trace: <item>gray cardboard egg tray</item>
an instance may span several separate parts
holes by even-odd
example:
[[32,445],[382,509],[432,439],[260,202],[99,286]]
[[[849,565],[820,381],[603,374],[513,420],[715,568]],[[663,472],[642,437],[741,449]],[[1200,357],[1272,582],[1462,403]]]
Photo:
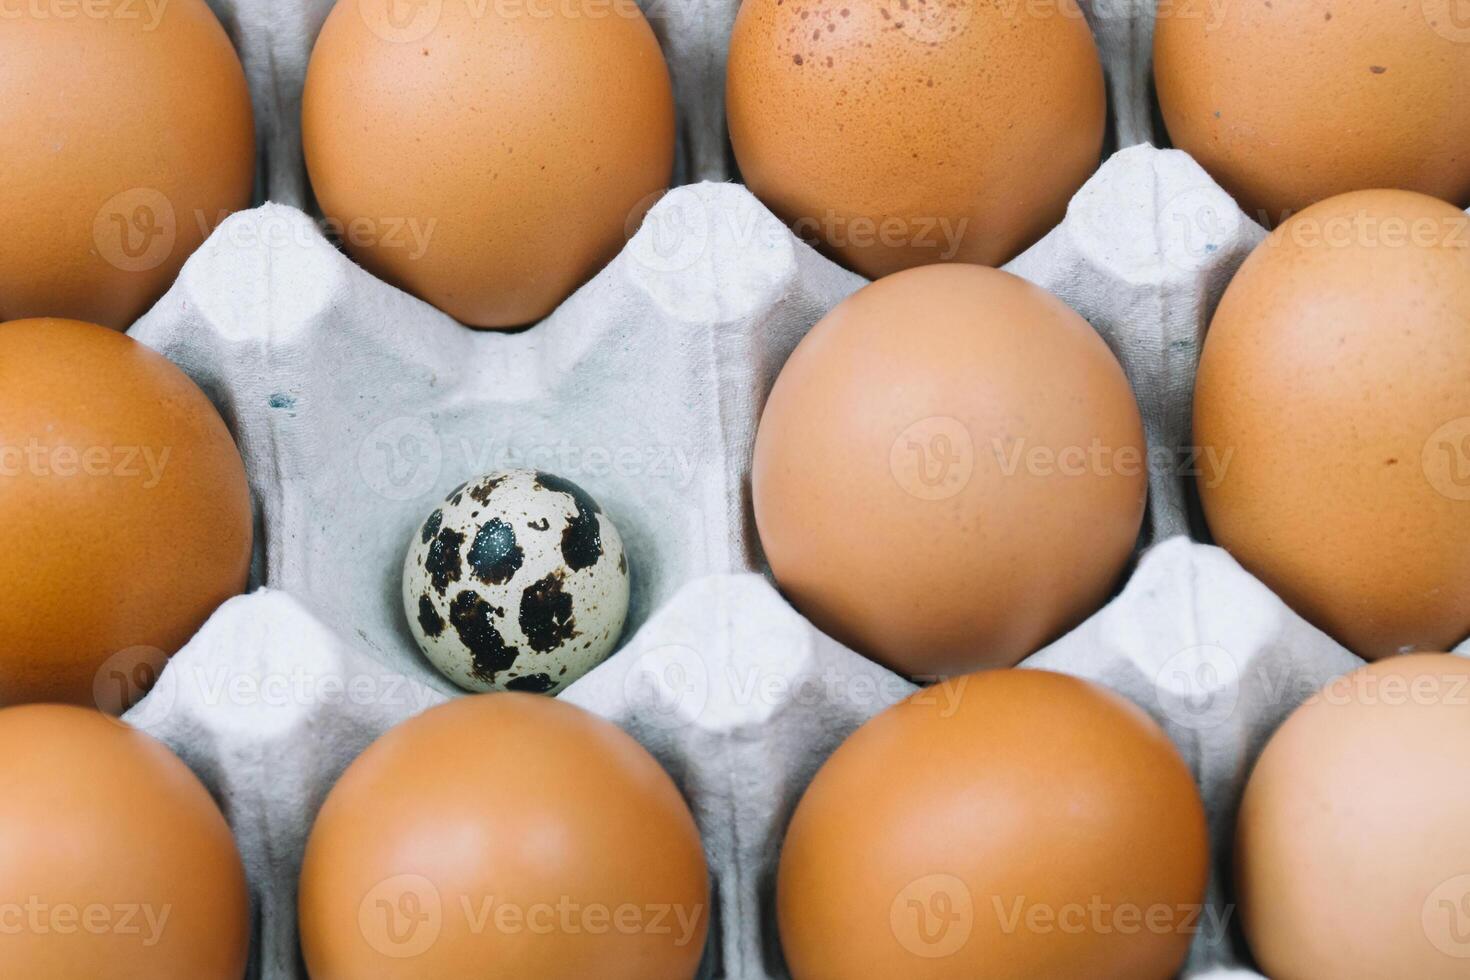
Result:
[[[916,688],[823,635],[786,604],[765,576],[747,493],[751,446],[763,401],[787,355],[815,320],[864,283],[799,242],[732,178],[722,112],[724,52],[737,0],[652,0],[648,10],[672,68],[680,117],[678,183],[611,265],[535,328],[515,334],[477,333],[359,269],[323,238],[300,160],[299,105],[306,60],[328,1],[217,0],[216,8],[243,54],[257,110],[267,205],[228,218],[131,334],[176,361],[213,397],[235,433],[249,471],[259,525],[253,592],[224,604],[127,717],[169,743],[213,788],[235,830],[251,880],[256,936],[251,975],[269,980],[304,977],[295,928],[296,875],[313,816],[338,775],[365,746],[396,723],[455,694],[416,651],[400,607],[400,561],[412,530],[453,486],[505,465],[539,466],[582,483],[619,524],[635,574],[626,646],[562,695],[624,727],[652,751],[683,788],[704,835],[717,903],[703,975],[751,980],[785,977],[773,917],[773,883],[784,826],[812,773],[853,728]],[[1184,484],[1222,464],[1186,456],[1193,376],[1206,323],[1233,271],[1264,235],[1186,154],[1143,145],[1154,138],[1148,79],[1153,2],[1088,10],[1108,69],[1115,152],[1072,201],[1065,222],[1006,268],[1052,290],[1093,323],[1120,358],[1140,399],[1153,459],[1146,547],[1120,594],[1084,624],[1025,662],[1102,681],[1142,705],[1165,727],[1196,774],[1210,813],[1217,867],[1185,977],[1250,977],[1224,888],[1234,810],[1251,762],[1272,730],[1313,690],[1361,662],[1294,614],[1220,549],[1193,542]]]

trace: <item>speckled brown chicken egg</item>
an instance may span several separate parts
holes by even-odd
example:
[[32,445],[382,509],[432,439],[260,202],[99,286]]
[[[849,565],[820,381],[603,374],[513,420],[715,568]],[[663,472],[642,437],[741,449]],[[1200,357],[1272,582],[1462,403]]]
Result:
[[1199,482],[1200,499],[1214,539],[1304,617],[1368,660],[1408,651],[1452,649],[1470,633],[1470,262],[1470,217],[1440,200],[1404,191],[1380,190],[1341,195],[1307,208],[1276,229],[1242,265],[1218,306],[1203,347],[1194,401],[1194,441],[1224,465],[1216,478]]
[[1458,0],[1417,0],[1395,3],[1378,0],[1302,0],[1242,3],[1184,0],[1163,7],[1156,27],[1154,53],[1156,86],[1169,137],[1175,146],[1190,153],[1256,219],[1269,226],[1314,203],[1348,191],[1389,188],[1419,191],[1462,206],[1470,202],[1470,24],[1457,11]]
[[1098,165],[1106,118],[1104,79],[1091,31],[1073,0],[1041,5],[1009,5],[970,0],[744,0],[731,39],[727,83],[729,131],[743,178],[751,190],[795,231],[864,276],[875,277],[918,265],[948,260],[999,265],[1029,246],[1060,220],[1070,198]]

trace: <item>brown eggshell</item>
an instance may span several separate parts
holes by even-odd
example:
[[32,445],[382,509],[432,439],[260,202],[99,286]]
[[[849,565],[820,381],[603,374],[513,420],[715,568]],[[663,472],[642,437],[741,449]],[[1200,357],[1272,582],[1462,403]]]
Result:
[[1009,669],[961,677],[920,692],[861,727],[822,767],[795,811],[781,855],[778,886],[779,934],[794,980],[985,980],[1084,977],[1094,980],[1165,980],[1176,975],[1199,923],[1209,861],[1205,814],[1189,771],[1164,733],[1143,712],[1105,689],[1061,674]]
[[572,0],[566,3],[477,3],[455,0],[419,5],[407,23],[391,16],[397,8],[380,0],[340,0],[324,24],[310,63],[302,106],[305,159],[319,203],[354,258],[374,274],[418,296],[471,327],[506,328],[539,321],[615,256],[671,176],[674,148],[674,114],[670,79],[658,42],[633,0]]
[[20,3],[7,8],[0,34],[0,239],[0,320],[47,316],[72,317],[124,330],[167,290],[185,261],[224,217],[250,204],[255,152],[251,104],[243,69],[226,33],[203,0],[130,3],[104,0],[77,4]]
[[1369,660],[1404,651],[1449,649],[1470,633],[1470,345],[1470,219],[1447,203],[1405,191],[1373,191],[1340,196],[1308,209],[1278,229],[1245,262],[1224,295],[1209,329],[1198,374],[1194,420],[1196,441],[1223,463],[1219,476],[1198,484],[1214,539],[1303,616]]
[[1470,661],[1442,655],[1422,654],[1378,662],[1334,682],[1295,713],[1273,737],[1250,777],[1237,824],[1236,883],[1242,921],[1258,963],[1272,980],[1377,980],[1381,977],[1448,980],[1466,977],[1470,943],[1464,927],[1470,904],[1470,756]]
[[124,335],[91,324],[62,320],[31,320],[0,324],[0,527],[6,528],[0,566],[0,704],[56,700],[120,711],[142,694],[169,656],[187,641],[222,601],[241,592],[246,583],[252,546],[251,503],[245,472],[231,435],[207,397],[173,363]]
[[0,905],[0,976],[54,980],[240,980],[245,974],[250,936],[249,900],[244,870],[229,828],[210,795],[190,770],[161,743],[95,711],[52,704],[0,709],[0,808],[0,879],[5,885]]
[[822,630],[893,669],[912,676],[944,676],[988,666],[1011,666],[1097,609],[1116,583],[1137,540],[1146,500],[1146,465],[1140,413],[1119,363],[1092,327],[1053,295],[1008,273],[966,264],[914,269],[873,283],[837,306],[800,344],[774,385],[759,426],[752,471],[753,501],[761,541],[781,590]]
[[1375,187],[1415,190],[1464,206],[1470,201],[1470,22],[1456,15],[1456,0],[1417,0],[1405,3],[1352,0],[1236,3],[1184,0],[1160,8],[1154,46],[1156,88],[1168,134],[1175,146],[1190,153],[1254,218],[1270,227],[1297,210],[1338,194]]
[[970,0],[744,0],[730,42],[727,82],[729,131],[742,176],[751,190],[804,239],[820,244],[845,265],[870,278],[941,260],[999,265],[1021,252],[1061,220],[1068,201],[1098,166],[1106,122],[1104,78],[1091,31],[1073,0],[1018,6]]
[[544,980],[690,980],[704,950],[710,914],[707,872],[696,824],[673,782],[645,750],[615,726],[565,702],[527,694],[497,693],[459,698],[402,724],[374,743],[342,776],[316,819],[307,847],[298,902],[305,963],[313,980],[437,980],[464,977],[523,977]]

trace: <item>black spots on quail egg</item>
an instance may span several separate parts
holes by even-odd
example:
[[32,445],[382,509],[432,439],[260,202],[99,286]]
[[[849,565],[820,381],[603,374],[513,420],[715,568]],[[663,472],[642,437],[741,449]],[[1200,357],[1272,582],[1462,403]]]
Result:
[[442,509],[437,509],[429,515],[422,528],[421,535],[421,543],[428,544],[437,535],[442,523],[443,513]]
[[420,594],[418,601],[418,624],[425,635],[431,637],[438,637],[443,633],[445,622],[428,594]]
[[577,636],[572,598],[564,589],[565,575],[558,570],[528,586],[522,594],[519,610],[519,623],[532,649],[545,652],[558,647]]
[[496,624],[504,615],[504,611],[491,606],[486,600],[471,590],[458,592],[450,606],[450,620],[460,641],[472,656],[472,671],[475,676],[487,681],[493,681],[497,673],[510,667],[515,663],[519,650],[507,645]]
[[590,567],[603,555],[598,515],[602,512],[600,506],[581,488],[571,481],[538,471],[535,484],[542,489],[567,495],[571,498],[575,507],[575,514],[563,529],[561,540],[561,550],[568,567],[575,571]]
[[492,518],[481,525],[468,552],[468,562],[476,577],[482,582],[499,585],[507,583],[524,562],[524,550],[519,546],[513,526],[499,518]]
[[429,545],[428,553],[424,560],[423,567],[428,574],[435,589],[440,595],[444,595],[449,586],[460,581],[463,572],[460,550],[464,543],[465,535],[452,527],[442,527]]
[[512,691],[519,691],[533,693],[545,693],[556,687],[557,682],[546,673],[538,673],[510,679],[506,684],[506,689]]
[[469,496],[483,506],[489,506],[491,496],[499,485],[505,482],[505,477],[491,477],[476,482],[471,486],[467,485]]

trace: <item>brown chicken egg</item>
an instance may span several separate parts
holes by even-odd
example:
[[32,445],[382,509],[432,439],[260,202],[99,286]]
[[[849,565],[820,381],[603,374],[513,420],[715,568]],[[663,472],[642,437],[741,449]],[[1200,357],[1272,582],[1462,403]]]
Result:
[[691,980],[702,957],[710,918],[707,871],[697,827],[675,784],[646,751],[616,726],[566,702],[519,692],[462,697],[407,721],[383,736],[350,766],[324,803],[308,841],[298,899],[304,957],[312,980],[436,980],[490,976],[569,980]]
[[243,69],[224,29],[203,0],[94,0],[84,3],[15,3],[0,13],[0,253],[0,320],[47,316],[70,317],[125,329],[167,291],[185,261],[224,217],[250,204],[255,154],[252,109]]
[[1005,670],[965,676],[928,688],[874,718],[849,738],[818,772],[794,813],[781,855],[777,899],[780,939],[794,980],[1028,980],[1087,977],[1091,980],[1167,980],[1177,974],[1193,937],[1209,923],[1202,905],[1209,861],[1205,814],[1191,775],[1166,735],[1141,710],[1102,687],[1064,675],[1033,670]]
[[1135,546],[1145,507],[1147,469],[1140,413],[1120,364],[1090,325],[1050,293],[1006,272],[955,263],[914,269],[878,281],[840,303],[798,346],[771,391],[755,443],[751,489],[760,539],[778,584],[797,608],[828,634],[900,673],[928,678],[1014,664],[1098,609],[1114,587]]
[[1463,206],[1470,201],[1470,22],[1457,12],[1460,0],[1416,0],[1394,4],[1377,0],[1295,0],[1291,2],[1228,3],[1217,0],[1184,0],[1161,6],[1155,32],[1154,73],[1162,113],[1173,145],[1190,153],[1252,217],[1269,227],[1302,208],[1340,193],[1375,188],[1396,188],[1423,192]]
[[1267,745],[1250,778],[1239,813],[1236,852],[1236,884],[1243,925],[1260,968],[1273,980],[1408,980],[1463,980],[1470,954],[1470,782],[1470,661],[1436,653],[1384,660],[1336,680],[1292,715]]
[[870,279],[919,265],[951,261],[999,265],[1027,248],[1061,220],[1069,200],[1098,166],[1106,123],[1104,78],[1093,36],[1074,0],[1014,5],[964,0],[743,0],[731,36],[727,79],[728,131],[746,185],[802,238],[818,246]]
[[124,335],[96,325],[64,320],[29,320],[0,324],[0,526],[5,529],[0,572],[0,705],[41,701],[94,705],[119,712],[144,692],[167,657],[187,641],[220,603],[244,589],[251,556],[253,517],[245,471],[230,433],[207,397],[170,361]]
[[1195,394],[1195,440],[1223,464],[1218,477],[1198,484],[1205,515],[1216,542],[1310,621],[1368,660],[1400,652],[1449,649],[1470,634],[1470,217],[1439,200],[1405,191],[1372,191],[1342,195],[1307,209],[1277,229],[1244,263],[1221,300],[1204,344]]
[[164,744],[90,709],[52,705],[30,705],[0,710],[0,807],[0,977],[54,980],[93,980],[105,977],[156,980],[241,980],[246,970],[251,925],[245,873],[230,830],[206,788]]
[[303,102],[303,139],[308,169],[319,204],[350,254],[369,271],[473,327],[509,328],[540,320],[615,256],[672,174],[675,136],[671,82],[658,42],[634,0],[490,3],[450,0],[400,7],[387,0],[339,0],[324,25],[310,61]]

